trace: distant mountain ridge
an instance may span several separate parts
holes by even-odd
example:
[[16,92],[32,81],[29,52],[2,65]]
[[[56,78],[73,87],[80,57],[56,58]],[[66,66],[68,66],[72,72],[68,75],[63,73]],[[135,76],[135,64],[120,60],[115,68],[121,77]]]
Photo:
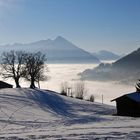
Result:
[[16,50],[22,50],[29,51],[33,52],[40,51],[46,54],[47,58],[48,58],[48,62],[57,63],[100,63],[99,59],[93,56],[93,55],[86,51],[78,47],[69,41],[64,38],[60,36],[59,35],[56,39],[52,40],[50,39],[37,41],[35,42],[24,44],[16,43],[12,45],[10,45],[0,46],[1,52],[3,51]]
[[93,53],[91,54],[101,60],[116,60],[120,58],[121,56],[118,55],[112,52],[104,50],[102,50],[96,53]]
[[111,64],[107,64],[101,63],[100,65],[93,69],[88,69],[79,74],[82,76],[80,77],[87,80],[91,80],[108,81],[119,81],[127,83],[133,83],[140,79],[140,61],[139,63],[140,57],[140,48],[138,48],[138,49],[127,55],[122,58]]
[[140,61],[139,63],[140,57],[140,48],[138,48],[138,49],[129,54],[124,57],[123,57],[117,61],[113,63],[113,68],[130,69],[128,70],[132,69],[135,70],[140,69]]

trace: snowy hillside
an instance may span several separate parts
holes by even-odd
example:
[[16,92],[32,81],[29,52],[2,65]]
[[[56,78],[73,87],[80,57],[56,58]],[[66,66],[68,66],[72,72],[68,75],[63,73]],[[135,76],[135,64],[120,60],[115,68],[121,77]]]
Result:
[[103,140],[108,138],[109,139],[122,139],[120,140],[129,139],[134,139],[132,140],[140,139],[140,118],[120,117],[111,115],[115,112],[115,107],[104,105],[97,103],[93,103],[72,98],[62,96],[52,91],[39,90],[25,89],[2,89],[0,92],[0,139],[16,140],[20,139],[24,139],[28,140],[35,139],[39,140],[46,139],[91,139],[99,139]]

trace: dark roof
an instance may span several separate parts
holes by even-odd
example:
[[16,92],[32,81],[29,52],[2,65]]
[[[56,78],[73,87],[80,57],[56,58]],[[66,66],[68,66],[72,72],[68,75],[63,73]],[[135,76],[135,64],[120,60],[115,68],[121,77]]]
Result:
[[134,101],[139,102],[140,102],[140,92],[135,92],[127,94],[126,94],[117,98],[116,98],[112,100],[111,101],[111,102],[119,99],[125,96],[129,98]]
[[0,84],[6,84],[4,85],[14,86],[10,84],[3,81],[0,81]]

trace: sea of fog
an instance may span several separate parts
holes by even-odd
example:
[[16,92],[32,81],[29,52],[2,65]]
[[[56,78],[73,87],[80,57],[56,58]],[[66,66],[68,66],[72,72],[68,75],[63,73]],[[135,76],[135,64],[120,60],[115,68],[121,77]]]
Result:
[[[69,86],[73,88],[75,84],[79,81],[80,77],[79,78],[78,74],[86,69],[91,69],[98,65],[92,64],[48,64],[47,67],[48,67],[48,71],[45,73],[47,74],[49,78],[47,81],[41,82],[40,83],[41,88],[45,89],[52,90],[59,92],[61,91],[61,85],[63,82],[67,82]],[[126,85],[118,84],[115,82],[107,82],[89,81],[84,81],[87,92],[85,96],[86,100],[92,93],[95,97],[95,101],[98,102],[102,102],[102,96],[103,98],[103,103],[114,105],[115,105],[115,102],[110,102],[110,100],[127,93],[130,93],[135,91],[135,87],[133,86],[136,84],[129,86],[131,85]],[[29,83],[26,81],[22,80],[21,82],[20,80],[20,85],[23,87],[29,87]],[[11,83],[11,84],[15,85],[13,80],[7,80],[7,82]]]

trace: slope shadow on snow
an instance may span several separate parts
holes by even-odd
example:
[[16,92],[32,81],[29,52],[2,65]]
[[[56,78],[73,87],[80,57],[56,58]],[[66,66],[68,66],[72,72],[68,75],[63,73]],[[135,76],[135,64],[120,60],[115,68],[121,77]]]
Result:
[[85,124],[93,122],[97,122],[108,121],[109,119],[103,116],[106,115],[110,115],[114,113],[115,111],[115,109],[111,108],[110,109],[106,107],[104,107],[100,105],[98,105],[94,103],[95,104],[91,104],[89,103],[88,105],[88,101],[86,104],[82,104],[83,101],[80,102],[82,103],[73,103],[73,113],[75,113],[75,117],[68,119],[64,122],[64,125],[68,125],[67,126],[75,124]]
[[[105,113],[107,109],[104,108],[99,105],[95,106],[95,110],[93,109],[94,105],[88,104],[88,101],[86,104],[82,104],[83,101],[73,101],[73,99],[68,97],[64,97],[52,91],[47,91],[41,90],[35,89],[37,90],[31,90],[31,91],[26,93],[27,97],[35,101],[35,102],[42,110],[47,111],[55,115],[62,115],[60,116],[65,117],[67,118],[63,118],[62,123],[65,125],[80,124],[84,124],[92,122],[106,121],[107,119],[102,117],[101,115],[102,114],[108,114],[110,113]],[[86,114],[82,114],[86,112],[88,114],[84,115]],[[98,113],[100,112],[101,113],[100,116]],[[68,100],[65,98],[69,98]],[[97,112],[97,108],[99,109]]]
[[110,115],[116,113],[115,107],[107,105],[103,104],[105,105],[101,104],[93,103],[93,104],[89,102],[89,104],[87,101],[86,105],[81,102],[79,103],[75,103],[73,104],[73,108],[74,108],[79,112],[85,112],[89,114],[96,115]]
[[[29,107],[33,108],[33,113],[31,109],[30,111],[30,115],[36,113],[35,111],[34,113],[34,109],[40,110],[40,109],[46,112],[46,118],[49,114],[51,115],[62,118],[61,122],[65,125],[80,124],[84,124],[94,122],[107,121],[108,119],[103,115],[109,115],[113,113],[114,108],[105,105],[105,106],[96,103],[92,103],[85,101],[75,99],[68,97],[62,96],[57,93],[50,91],[35,89],[36,90],[30,89],[11,89],[8,92],[2,91],[0,95],[0,103],[4,102],[4,106],[9,106],[7,107],[12,111],[11,112],[18,109],[19,110],[21,106],[23,109],[27,107],[28,108]],[[25,122],[15,120],[14,122],[12,119],[13,123],[23,124]],[[27,113],[28,115],[28,111],[24,113],[23,111],[24,116]],[[28,120],[26,123],[33,123]],[[37,121],[33,124],[36,125],[35,123],[39,123]],[[11,107],[14,108],[11,110]],[[22,115],[22,111],[21,114]]]
[[31,90],[31,91],[26,93],[26,96],[30,99],[34,100],[37,105],[43,110],[45,111],[49,111],[51,113],[56,115],[60,115],[70,117],[74,116],[73,115],[73,114],[69,112],[70,108],[70,106],[59,96],[53,93],[48,92],[44,91],[42,91],[37,89],[35,90]]

